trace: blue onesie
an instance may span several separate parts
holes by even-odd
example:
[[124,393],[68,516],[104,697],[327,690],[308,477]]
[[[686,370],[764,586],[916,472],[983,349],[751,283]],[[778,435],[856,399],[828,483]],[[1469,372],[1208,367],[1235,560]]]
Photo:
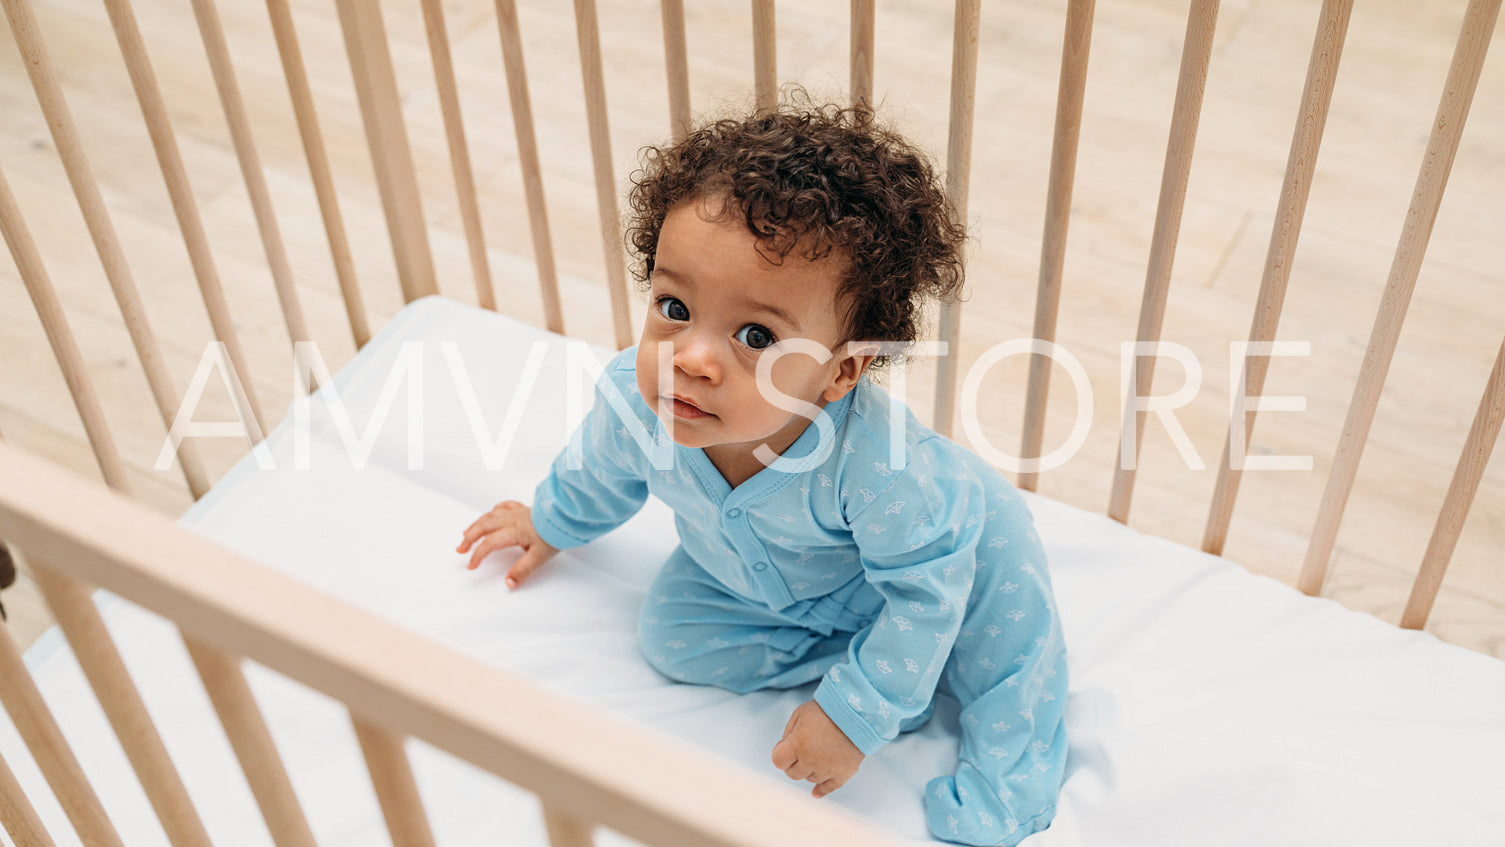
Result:
[[[865,755],[928,719],[937,689],[952,694],[961,705],[962,736],[957,774],[933,778],[926,791],[927,824],[938,838],[972,844],[1010,845],[1050,825],[1068,748],[1062,716],[1068,687],[1065,649],[1041,546],[1018,490],[976,455],[922,426],[903,407],[903,451],[890,455],[890,395],[864,378],[841,400],[828,405],[778,462],[732,489],[702,450],[668,444],[662,425],[637,392],[633,348],[611,361],[572,449],[561,455],[536,493],[531,519],[543,540],[559,549],[581,546],[631,518],[652,492],[674,511],[681,544],[659,574],[640,613],[639,640],[647,660],[670,678],[743,692],[796,686],[820,679],[813,699]],[[658,453],[643,449],[649,433],[657,437]]]

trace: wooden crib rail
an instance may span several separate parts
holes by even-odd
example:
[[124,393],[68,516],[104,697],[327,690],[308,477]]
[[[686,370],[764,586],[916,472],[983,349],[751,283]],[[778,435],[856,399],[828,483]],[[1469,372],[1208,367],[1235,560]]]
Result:
[[437,293],[428,233],[405,126],[380,5],[356,0],[337,0],[336,4],[365,127],[365,134],[374,168],[405,301]]
[[434,847],[434,839],[418,791],[418,787],[400,737],[371,724],[352,714],[352,723],[377,795],[394,847]]
[[[0,3],[16,40],[60,158],[94,244],[165,427],[171,428],[180,400],[170,378],[98,184],[81,147],[80,138],[28,1],[4,0]],[[51,300],[51,285],[18,208],[12,202],[0,211],[0,224],[31,296]],[[210,482],[196,445],[186,445],[177,458],[194,497],[207,493]],[[61,313],[37,304],[50,337],[72,334],[61,323]],[[80,385],[79,377],[69,373],[70,385]],[[103,449],[90,438],[97,455]]]
[[[1171,123],[1136,338],[1138,344],[1155,344],[1160,341],[1175,250],[1180,230],[1219,9],[1219,0],[1193,0],[1189,13]],[[1118,521],[1127,522],[1140,448],[1143,438],[1146,410],[1135,405],[1134,397],[1149,395],[1155,358],[1137,355],[1129,368],[1133,373],[1125,400],[1119,461],[1115,465],[1108,515]]]
[[38,847],[53,847],[54,843],[44,827],[34,808],[22,792],[20,786],[6,762],[0,756],[0,821],[5,821],[17,842]]
[[442,3],[438,0],[422,0],[423,15],[443,118],[449,152],[479,305],[494,310],[496,305],[480,212],[460,107],[458,91],[449,44]]
[[294,280],[288,255],[271,201],[265,177],[229,52],[229,48],[213,0],[192,0],[193,11],[209,61],[211,71],[229,128],[233,145],[249,196],[251,206],[290,339],[295,342],[312,340]]
[[1400,333],[1463,132],[1501,5],[1501,0],[1470,0],[1464,19],[1430,137],[1374,326],[1312,533],[1297,588],[1311,595],[1321,591],[1341,520]]
[[[966,220],[969,195],[981,10],[981,0],[956,0],[953,25],[948,129],[946,159],[946,194],[957,220]],[[939,357],[935,384],[934,426],[937,431],[948,436],[953,433],[960,357],[961,327],[961,308],[959,303],[945,302],[940,309],[938,337],[950,354]]]
[[1403,628],[1421,629],[1426,623],[1453,552],[1505,419],[1505,342],[1502,343],[1435,525],[1400,623]]
[[689,86],[688,53],[684,7],[683,0],[661,0],[661,19],[663,32],[671,138],[676,142],[683,139],[688,133],[692,123]]
[[170,758],[158,732],[93,601],[91,589],[80,581],[40,563],[32,568],[33,576],[74,652],[85,675],[173,847],[208,847],[208,834],[188,796],[182,780]]
[[853,104],[873,105],[873,92],[875,28],[875,0],[851,0],[849,45],[850,59],[849,84],[849,96]]
[[601,243],[611,308],[613,334],[617,349],[625,349],[633,343],[633,331],[630,322],[628,296],[615,175],[607,115],[607,98],[595,4],[594,0],[575,0],[576,31],[584,84],[584,97],[596,190]]
[[[105,4],[152,142],[216,338],[223,344],[237,373],[245,375],[251,373],[232,316],[171,122],[130,3],[125,0],[105,0]],[[242,378],[243,388],[258,426],[262,432],[268,431],[268,421],[251,380]]]
[[[1299,238],[1352,9],[1353,0],[1324,0],[1318,19],[1318,25],[1290,149],[1249,336],[1250,345],[1274,342]],[[1225,543],[1243,469],[1232,467],[1233,426],[1224,445],[1201,549],[1220,555]],[[1268,357],[1254,356],[1242,362],[1244,394],[1251,397],[1262,395],[1269,364]],[[1248,409],[1241,455],[1247,455],[1257,408]],[[1246,414],[1241,408],[1235,414]]]
[[[1090,50],[1095,0],[1068,0],[1058,91],[1032,338],[1049,343],[1055,342],[1079,140]],[[1030,360],[1020,457],[1038,457],[1042,455],[1045,416],[1050,374],[1050,360],[1043,356],[1034,356]],[[1038,470],[1026,469],[1020,472],[1016,483],[1023,489],[1035,491],[1038,485]]]
[[121,459],[59,299],[48,277],[40,255],[21,217],[21,212],[4,174],[0,170],[0,232],[16,260],[29,295],[42,322],[55,358],[63,372],[102,473],[109,484],[124,492],[129,489]]
[[332,179],[330,166],[288,0],[266,0],[273,33],[320,211],[337,279],[356,346],[362,347],[371,336],[363,298],[356,275],[347,233]]
[[[83,844],[105,847],[122,847],[120,838],[25,666],[20,650],[6,625],[0,623],[0,701],[28,746],[44,777]],[[23,832],[31,833],[42,828],[39,820],[21,822]],[[22,814],[32,807],[23,799],[12,801]],[[30,838],[12,830],[12,836],[21,844],[29,844]],[[8,825],[14,818],[4,814],[0,819]]]
[[[179,528],[160,515],[12,447],[0,444],[0,478],[29,480],[28,492],[0,488],[0,535],[28,553],[35,572],[47,574],[92,609],[85,583],[109,590],[175,622],[187,638],[228,655],[249,658],[353,707],[361,724],[396,738],[415,737],[538,794],[562,832],[598,823],[650,844],[763,847],[798,843],[888,845],[897,841],[841,809],[808,800],[768,780],[590,707],[540,689],[512,675],[440,647],[378,617],[338,601]],[[392,745],[372,735],[380,770],[398,795],[404,777],[391,775]],[[90,514],[88,532],[80,532],[68,515]]]
[[255,701],[239,659],[185,636],[185,645],[245,775],[250,788],[277,847],[314,847],[313,835],[265,721]]
[[513,124],[522,171],[522,176],[535,262],[537,266],[543,300],[546,328],[562,334],[565,330],[554,248],[545,203],[542,172],[528,86],[521,33],[515,0],[494,0]]
[[762,111],[775,109],[777,102],[777,62],[775,0],[751,0],[754,79],[754,101],[756,109]]

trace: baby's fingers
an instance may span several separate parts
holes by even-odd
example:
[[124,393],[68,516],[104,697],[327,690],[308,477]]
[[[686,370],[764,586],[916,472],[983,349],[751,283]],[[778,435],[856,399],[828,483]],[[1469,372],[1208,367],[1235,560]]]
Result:
[[508,587],[515,589],[525,580],[540,566],[552,556],[553,550],[545,545],[535,544],[524,552],[508,572],[506,580]]
[[794,764],[798,757],[793,744],[781,739],[772,749],[771,758],[772,764],[781,771],[788,771]]
[[461,543],[456,547],[456,552],[461,553],[468,552],[471,546],[489,533],[498,528],[501,524],[489,513],[479,518],[463,531]]
[[482,560],[492,552],[518,544],[517,532],[509,527],[501,527],[484,535],[475,546],[467,568],[473,570],[478,567]]
[[456,547],[456,552],[465,553],[480,538],[501,527],[509,525],[516,520],[516,516],[509,516],[505,513],[521,508],[525,508],[524,504],[517,501],[504,501],[480,517],[462,532],[462,542]]
[[823,781],[816,785],[812,791],[812,796],[816,798],[823,798],[843,786],[847,780],[833,778]]

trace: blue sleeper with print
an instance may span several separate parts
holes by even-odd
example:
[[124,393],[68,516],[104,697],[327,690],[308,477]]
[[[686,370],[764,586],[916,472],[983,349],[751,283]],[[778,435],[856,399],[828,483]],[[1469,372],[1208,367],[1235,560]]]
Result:
[[819,682],[813,699],[865,755],[928,719],[937,689],[953,694],[962,707],[958,772],[930,780],[925,797],[928,826],[941,839],[979,845],[1011,845],[1051,823],[1068,747],[1062,717],[1068,688],[1065,648],[1043,554],[1029,511],[1016,490],[981,458],[921,425],[867,378],[839,401],[828,404],[779,461],[732,489],[702,450],[674,446],[636,388],[634,349],[614,357],[598,386],[597,403],[536,493],[532,521],[543,540],[560,550],[584,544],[631,518],[651,492],[674,511],[681,544],[660,572],[640,613],[638,640],[647,659],[669,678],[745,692]]

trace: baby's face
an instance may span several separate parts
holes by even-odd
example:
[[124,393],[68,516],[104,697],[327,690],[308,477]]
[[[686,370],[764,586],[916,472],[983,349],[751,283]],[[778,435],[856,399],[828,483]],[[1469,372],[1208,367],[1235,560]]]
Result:
[[[781,454],[809,424],[811,418],[791,412],[792,399],[820,406],[844,396],[861,373],[861,360],[846,355],[844,326],[837,312],[836,296],[843,260],[836,255],[810,262],[796,250],[775,265],[757,251],[757,241],[737,214],[715,221],[699,201],[683,203],[671,210],[662,225],[651,283],[649,307],[637,356],[637,379],[641,394],[682,446],[753,451],[762,443]],[[672,345],[672,382],[659,379],[658,345]],[[772,387],[778,392],[760,390],[757,378],[759,361],[767,358]]]

